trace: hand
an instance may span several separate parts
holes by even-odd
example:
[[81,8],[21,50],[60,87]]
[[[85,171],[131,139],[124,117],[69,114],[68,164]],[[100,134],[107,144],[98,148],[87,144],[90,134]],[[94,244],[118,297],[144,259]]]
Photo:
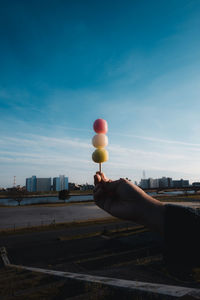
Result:
[[107,178],[103,173],[97,172],[94,178],[95,187],[94,190],[94,199],[97,205],[104,210],[114,216],[126,220],[130,220],[140,224],[146,225],[149,228],[162,233],[163,231],[164,208],[164,204],[148,195],[140,188],[129,181],[125,179],[121,179],[114,181]]

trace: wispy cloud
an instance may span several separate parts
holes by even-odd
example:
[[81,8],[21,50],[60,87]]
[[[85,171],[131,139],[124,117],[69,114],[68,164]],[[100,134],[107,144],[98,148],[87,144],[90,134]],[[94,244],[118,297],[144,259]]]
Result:
[[6,145],[9,144],[14,144],[22,146],[32,146],[34,145],[39,147],[40,146],[50,147],[51,146],[55,146],[59,148],[61,146],[68,146],[78,148],[89,148],[89,142],[85,141],[81,141],[80,139],[76,138],[72,139],[71,137],[67,137],[59,138],[44,136],[29,134],[29,138],[13,137],[6,137],[2,138],[1,143]]
[[[171,140],[163,139],[152,137],[141,136],[132,134],[124,134],[116,133],[116,135],[120,135],[125,137],[141,139],[142,140],[153,142],[155,142],[167,144],[174,144],[184,146],[191,146],[200,147],[200,143],[192,143],[180,141],[175,140]],[[196,150],[196,148],[193,149]]]

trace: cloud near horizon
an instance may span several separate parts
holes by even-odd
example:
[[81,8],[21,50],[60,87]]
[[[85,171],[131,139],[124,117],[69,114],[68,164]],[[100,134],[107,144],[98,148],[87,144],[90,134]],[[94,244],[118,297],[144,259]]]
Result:
[[[30,136],[24,135],[16,137],[1,137],[0,165],[3,167],[6,163],[15,170],[13,176],[17,174],[18,183],[23,185],[25,181],[25,177],[28,177],[34,174],[41,177],[57,176],[62,173],[69,177],[70,180],[79,183],[85,183],[86,181],[92,183],[94,174],[98,168],[98,165],[92,162],[91,155],[94,149],[91,143],[88,139],[73,138],[66,136],[62,138],[57,138],[53,136],[47,136],[34,134]],[[109,145],[108,148],[110,159],[103,166],[103,170],[114,179],[117,175],[120,177],[127,177],[139,181],[138,171],[142,175],[142,170],[146,170],[148,177],[158,177],[159,174],[179,178],[185,175],[189,180],[197,179],[200,166],[200,159],[196,148],[186,148],[191,144],[187,143],[182,145],[179,141],[170,141],[170,145],[167,149],[165,144],[168,144],[169,140],[159,140],[162,145],[162,151],[150,151],[142,149],[139,146],[131,148],[115,144]],[[157,141],[155,138],[138,137],[138,139],[143,139],[148,147],[149,143]],[[1,174],[1,182],[3,182],[5,175]],[[173,143],[173,148],[170,147]]]

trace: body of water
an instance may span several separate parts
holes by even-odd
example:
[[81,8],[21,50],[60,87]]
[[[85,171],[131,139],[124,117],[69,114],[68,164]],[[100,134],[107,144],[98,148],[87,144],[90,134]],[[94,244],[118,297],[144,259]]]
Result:
[[[93,195],[73,195],[75,196],[71,196],[68,200],[59,200],[58,197],[47,196],[45,197],[37,197],[25,198],[21,201],[21,205],[41,204],[52,203],[62,203],[67,202],[65,203],[73,202],[82,201],[80,202],[88,201],[92,201],[93,199]],[[153,197],[156,196],[160,196],[164,195],[168,196],[181,195],[185,194],[185,191],[174,191],[170,192],[164,192],[160,194],[155,193],[157,192],[149,193],[147,193]],[[0,199],[0,205],[11,206],[18,206],[18,202],[10,198],[3,198],[5,199]],[[190,194],[194,194],[194,191],[189,191],[186,193]]]
[[[37,197],[25,198],[21,201],[20,205],[27,205],[36,204],[55,203],[62,203],[67,202],[65,203],[71,202],[82,201],[80,202],[87,201],[92,201],[93,199],[93,195],[78,195],[76,196],[72,196],[67,200],[59,200],[58,197],[47,197],[49,196],[43,197]],[[0,205],[13,206],[18,206],[18,202],[10,198],[3,198],[5,199],[0,199]]]

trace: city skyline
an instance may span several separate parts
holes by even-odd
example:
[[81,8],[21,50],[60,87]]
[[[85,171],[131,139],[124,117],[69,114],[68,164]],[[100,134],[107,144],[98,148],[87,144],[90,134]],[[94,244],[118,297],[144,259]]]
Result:
[[58,174],[69,174],[71,182],[93,183],[93,177],[99,166],[92,161],[91,156],[94,150],[91,141],[94,134],[92,126],[96,118],[104,118],[108,121],[109,161],[103,164],[102,169],[111,180],[126,177],[138,182],[144,169],[148,177],[159,177],[188,178],[191,182],[199,181],[200,161],[199,157],[200,145],[200,125],[199,121],[200,101],[199,81],[200,77],[200,2],[195,0],[160,1],[156,0],[146,1],[113,0],[100,2],[91,0],[70,2],[58,0],[29,2],[24,0],[16,1],[1,1],[0,20],[1,29],[0,38],[0,55],[1,59],[0,80],[0,161],[0,186],[11,187],[15,175],[17,184],[23,184],[23,178],[36,174],[40,177],[49,177],[53,171]]
[[[13,185],[10,187],[15,187],[19,186],[22,187],[26,186],[27,188],[27,180],[31,181],[34,180],[35,180],[36,183],[36,179],[50,179],[51,184],[51,188],[55,189],[55,186],[59,185],[62,190],[63,183],[64,185],[65,183],[64,182],[62,183],[59,181],[63,180],[61,181],[65,180],[60,178],[64,178],[67,180],[67,184],[70,183],[76,184],[79,185],[88,185],[88,182],[81,183],[79,182],[75,182],[69,181],[69,177],[64,175],[60,175],[56,177],[51,177],[53,176],[47,177],[42,177],[42,178],[35,175],[30,175],[32,176],[24,179],[24,184],[21,185],[16,183],[16,176],[13,177]],[[195,183],[200,185],[200,180],[192,182],[186,178],[175,178],[162,176],[158,178],[148,177],[146,179],[146,175],[144,178],[144,172],[143,170],[143,175],[139,180],[138,182],[134,180],[133,182],[138,185],[142,187],[142,183],[141,185],[142,181],[144,184],[145,185],[152,180],[151,184],[154,185],[156,181],[163,181],[165,182],[167,180],[171,182],[169,185],[170,188],[172,181],[183,181],[188,183],[186,184],[191,186],[194,182]],[[126,179],[133,181],[131,179],[126,177]],[[0,188],[5,188],[7,187],[0,186]],[[34,185],[32,182],[31,185]],[[36,189],[36,185],[34,188]],[[156,186],[154,187],[158,187],[160,186]]]
[[51,191],[51,190],[55,191],[59,191],[63,190],[68,189],[68,177],[67,177],[64,175],[59,175],[59,177],[55,177],[51,178],[52,177],[44,178],[38,178],[37,176],[33,175],[29,178],[26,178],[26,182],[25,187],[26,185],[26,190],[30,192],[41,191]]

